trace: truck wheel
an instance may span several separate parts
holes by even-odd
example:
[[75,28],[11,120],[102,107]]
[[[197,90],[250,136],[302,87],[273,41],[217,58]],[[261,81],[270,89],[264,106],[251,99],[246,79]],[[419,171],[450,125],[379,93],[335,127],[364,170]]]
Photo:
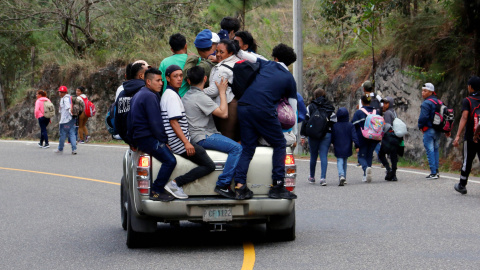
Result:
[[270,220],[266,223],[267,235],[271,240],[276,241],[291,241],[295,240],[296,236],[295,231],[295,207],[289,215],[283,216],[270,216]]
[[127,202],[126,200],[127,194],[126,196],[127,192],[124,188],[124,182],[125,180],[124,175],[121,180],[120,193],[120,200],[121,216],[122,228],[125,230],[127,230],[127,211],[126,206]]
[[126,215],[127,213],[127,237],[126,244],[128,248],[138,248],[143,246],[145,242],[144,239],[144,233],[137,232],[133,230],[132,223],[132,218],[133,213],[132,206],[128,197],[128,209]]

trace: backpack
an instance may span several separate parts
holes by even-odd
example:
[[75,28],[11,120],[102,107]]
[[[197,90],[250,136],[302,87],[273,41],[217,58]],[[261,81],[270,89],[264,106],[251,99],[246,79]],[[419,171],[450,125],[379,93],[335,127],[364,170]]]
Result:
[[245,91],[251,84],[255,78],[258,73],[260,68],[260,64],[256,62],[254,63],[244,60],[236,62],[233,68],[225,64],[222,65],[233,71],[233,82],[229,84],[236,99],[239,100],[242,96]]
[[107,129],[110,134],[114,135],[118,134],[117,130],[115,128],[115,117],[116,107],[116,103],[114,102],[109,108],[109,109],[107,112],[105,119],[105,124]]
[[382,107],[380,103],[380,101],[378,101],[376,93],[375,96],[371,98],[370,106],[374,108],[374,109],[382,114]]
[[48,100],[46,102],[45,100],[43,104],[44,110],[44,117],[47,118],[53,118],[55,115],[55,108],[52,102]]
[[369,139],[381,141],[384,133],[383,128],[385,124],[385,122],[382,116],[378,115],[376,115],[376,111],[375,109],[370,113],[363,108],[359,109],[362,110],[367,116],[365,120],[364,128],[362,129],[361,129],[363,137],[367,139]]
[[400,119],[397,116],[395,112],[395,119],[393,120],[392,127],[393,130],[395,135],[400,138],[403,137],[408,133],[406,124]]
[[296,121],[296,115],[291,106],[288,102],[288,98],[282,98],[279,102],[279,103],[277,107],[277,115],[282,127],[282,129],[289,129],[293,127],[295,125]]
[[480,100],[472,97],[467,97],[468,102],[469,100],[471,110],[470,115],[471,118],[473,118],[473,134],[475,134],[477,127],[480,122]]
[[77,117],[84,111],[84,102],[77,97],[72,97],[71,95],[70,99],[72,106],[71,108],[72,116],[76,118]]
[[96,110],[95,106],[91,101],[86,98],[81,97],[83,100],[85,104],[85,114],[88,118],[89,117],[95,116],[96,112]]
[[328,123],[329,119],[328,118],[327,112],[326,110],[322,108],[317,108],[319,107],[314,104],[313,104],[312,108],[316,108],[315,113],[311,114],[306,124],[305,134],[309,137],[319,140],[323,138],[327,132],[328,128]]
[[436,105],[435,110],[434,118],[433,119],[432,126],[435,130],[446,133],[451,132],[451,131],[453,127],[454,117],[454,113],[453,109],[449,108],[440,100],[436,101],[432,99],[427,99],[432,102]]

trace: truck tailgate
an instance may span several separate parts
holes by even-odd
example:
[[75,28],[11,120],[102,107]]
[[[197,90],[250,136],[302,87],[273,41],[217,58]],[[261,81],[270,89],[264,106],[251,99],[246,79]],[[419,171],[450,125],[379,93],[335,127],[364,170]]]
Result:
[[[262,147],[258,146],[256,150],[255,154],[250,164],[249,170],[247,174],[247,185],[252,190],[255,195],[267,195],[272,181],[271,177],[272,173],[272,159],[273,149],[270,147]],[[203,196],[218,195],[212,190],[214,190],[218,177],[222,172],[222,170],[228,155],[224,153],[212,150],[207,150],[207,153],[217,166],[216,170],[210,174],[193,182],[183,186],[185,193],[190,196]],[[170,180],[175,179],[175,177],[185,174],[197,165],[175,154],[177,161],[177,165],[171,176]],[[152,171],[153,179],[156,179],[161,163],[157,160],[153,158],[152,167]]]

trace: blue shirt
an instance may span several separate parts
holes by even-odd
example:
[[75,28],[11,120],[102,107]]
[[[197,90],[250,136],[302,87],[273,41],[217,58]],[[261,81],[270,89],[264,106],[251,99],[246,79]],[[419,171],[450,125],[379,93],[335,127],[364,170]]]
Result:
[[418,127],[421,131],[424,127],[431,128],[432,128],[433,123],[433,119],[435,114],[436,105],[429,99],[433,100],[438,103],[438,100],[436,95],[431,95],[424,100],[421,105],[421,110],[420,115],[418,121]]

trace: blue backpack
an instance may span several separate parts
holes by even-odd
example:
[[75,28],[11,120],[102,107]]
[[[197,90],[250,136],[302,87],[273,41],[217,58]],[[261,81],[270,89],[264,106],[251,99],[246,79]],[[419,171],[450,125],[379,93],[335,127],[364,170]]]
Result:
[[105,119],[105,124],[107,129],[110,134],[114,135],[118,134],[117,130],[115,128],[115,119],[116,107],[116,103],[114,102],[110,107],[108,111],[107,112]]

